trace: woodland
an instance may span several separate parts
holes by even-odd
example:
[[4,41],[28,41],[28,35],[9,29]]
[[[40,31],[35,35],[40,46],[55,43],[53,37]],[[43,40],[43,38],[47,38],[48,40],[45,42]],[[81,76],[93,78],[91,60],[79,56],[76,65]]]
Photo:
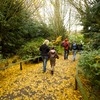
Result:
[[[24,98],[11,99],[7,97],[6,93],[5,93],[7,86],[3,87],[7,81],[12,82],[10,83],[14,84],[12,80],[14,79],[13,76],[17,78],[19,78],[16,76],[21,74],[21,72],[16,69],[18,65],[14,65],[14,67],[9,66],[12,65],[10,64],[15,64],[19,61],[25,60],[40,56],[39,46],[42,45],[44,40],[48,39],[50,42],[49,46],[54,46],[58,53],[61,57],[58,64],[57,71],[60,73],[59,65],[60,66],[62,65],[67,66],[67,63],[62,60],[63,52],[63,48],[61,47],[61,43],[64,39],[68,38],[68,39],[71,44],[74,40],[78,44],[82,43],[83,47],[82,55],[78,55],[78,61],[74,62],[75,63],[68,65],[73,68],[73,75],[71,74],[71,67],[67,70],[62,67],[66,72],[63,73],[61,77],[57,74],[58,76],[54,75],[56,81],[57,76],[59,80],[63,79],[64,75],[65,74],[69,73],[68,75],[72,75],[71,76],[75,75],[75,66],[77,66],[82,70],[82,74],[80,71],[81,76],[81,80],[87,87],[89,92],[88,97],[92,95],[95,96],[88,99],[91,100],[99,100],[100,98],[100,0],[0,0],[0,96],[1,100],[31,100],[28,97]],[[21,81],[20,77],[25,77],[32,79],[31,74],[34,74],[33,78],[38,77],[37,80],[41,82],[46,78],[50,81],[55,82],[51,79],[50,79],[48,75],[44,77],[40,71],[41,74],[31,73],[32,69],[33,68],[28,66],[35,66],[34,70],[37,71],[40,67],[37,66],[40,65],[41,61],[37,64],[37,59],[33,60],[30,60],[25,62],[24,68],[23,75],[19,76],[20,82],[17,83],[21,85],[25,84],[24,83],[20,83]],[[76,96],[72,97],[74,94],[71,94],[72,90],[68,92],[65,88],[63,90],[65,94],[63,96],[59,95],[62,94],[60,89],[60,93],[56,92],[55,96],[51,95],[48,97],[54,97],[52,98],[45,98],[43,99],[42,96],[46,93],[42,94],[41,94],[41,92],[43,88],[39,87],[39,94],[33,99],[32,100],[83,100],[78,90],[77,94],[75,91],[75,95]],[[75,82],[70,79],[69,81],[64,80],[65,83],[60,85],[63,87],[68,83],[66,82]],[[71,63],[71,58],[72,54],[70,50],[70,60],[66,62]],[[51,85],[52,90],[50,91],[54,92],[55,91]],[[40,99],[35,99],[41,95],[42,95]],[[18,88],[17,84],[16,86],[13,87],[12,92],[15,87]],[[48,83],[45,83],[43,86],[47,86]],[[27,91],[27,84],[25,88]],[[34,94],[31,89],[32,95]],[[10,91],[10,85],[8,90]],[[28,71],[29,75],[27,76]],[[8,66],[7,68],[4,67]],[[19,94],[18,93],[17,98]],[[16,89],[15,92],[17,91]],[[69,99],[68,98],[70,95]],[[25,81],[28,84],[27,82]]]

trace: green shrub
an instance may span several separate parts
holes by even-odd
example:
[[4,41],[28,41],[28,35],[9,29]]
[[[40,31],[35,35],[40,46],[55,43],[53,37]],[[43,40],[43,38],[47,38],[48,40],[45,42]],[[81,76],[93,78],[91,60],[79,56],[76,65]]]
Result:
[[43,43],[44,39],[40,37],[36,38],[35,38],[29,42],[28,41],[25,45],[21,46],[20,50],[18,51],[18,55],[23,59],[31,58],[39,55],[40,54],[39,49],[40,45]]
[[62,45],[57,45],[55,48],[58,54],[63,55],[64,49],[63,51],[63,47],[60,46]]
[[92,84],[99,89],[100,87],[100,80],[99,82],[100,76],[100,49],[98,50],[93,51],[87,52],[89,51],[84,51],[79,60],[78,66],[81,67],[82,71],[83,70],[86,77],[89,78]]

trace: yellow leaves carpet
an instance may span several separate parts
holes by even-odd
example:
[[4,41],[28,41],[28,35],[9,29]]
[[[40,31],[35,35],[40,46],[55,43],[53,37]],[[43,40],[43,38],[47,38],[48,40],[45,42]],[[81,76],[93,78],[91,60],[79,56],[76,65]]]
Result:
[[76,72],[75,66],[76,66],[78,61],[72,62],[72,56],[70,55],[68,60],[63,60],[63,56],[60,56],[58,60],[57,58],[55,69],[54,75],[51,75],[50,70],[51,72],[50,62],[48,61],[47,65],[47,69],[46,73],[42,73],[42,62],[37,64],[23,64],[23,70],[20,70],[19,65],[16,65],[9,68],[4,71],[0,71],[0,100],[82,100],[82,98],[80,93],[78,90],[74,90],[75,84],[75,70]]

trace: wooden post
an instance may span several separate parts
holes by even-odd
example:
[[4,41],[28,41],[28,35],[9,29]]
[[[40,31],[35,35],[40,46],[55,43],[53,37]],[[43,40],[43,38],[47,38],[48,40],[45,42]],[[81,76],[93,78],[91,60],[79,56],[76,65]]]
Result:
[[75,90],[77,90],[77,84],[78,86],[76,77],[78,74],[78,69],[76,65],[76,70],[75,81]]
[[78,84],[80,91],[83,97],[83,100],[88,100],[88,95],[87,97],[86,92],[84,88],[82,83],[81,82],[80,77],[79,79],[78,75],[76,75],[77,84]]
[[77,80],[75,75],[75,90],[77,90]]
[[39,56],[38,58],[38,64],[39,62]]
[[20,62],[20,70],[22,70],[22,62]]

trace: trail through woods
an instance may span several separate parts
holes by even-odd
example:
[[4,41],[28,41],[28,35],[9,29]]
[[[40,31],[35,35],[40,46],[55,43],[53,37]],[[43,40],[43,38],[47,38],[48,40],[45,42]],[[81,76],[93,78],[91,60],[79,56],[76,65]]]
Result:
[[51,69],[49,61],[48,60],[47,69],[46,73],[42,73],[42,62],[37,64],[23,64],[23,70],[20,70],[19,65],[14,66],[5,70],[6,71],[0,71],[0,100],[82,100],[82,97],[79,91],[78,90],[74,90],[75,84],[75,73],[76,69],[75,68],[77,64],[78,60],[77,60],[74,62],[72,62],[72,56],[70,55],[68,60],[63,60],[63,56],[60,56],[58,60],[57,58],[55,69],[54,75],[52,76],[50,72]]

